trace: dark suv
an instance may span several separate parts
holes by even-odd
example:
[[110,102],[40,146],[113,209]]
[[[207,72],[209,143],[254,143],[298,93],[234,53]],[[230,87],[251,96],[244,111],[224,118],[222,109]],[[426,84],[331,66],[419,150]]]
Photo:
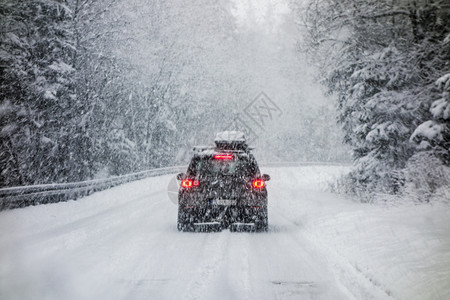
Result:
[[178,174],[177,179],[181,181],[178,196],[178,231],[219,231],[228,227],[231,231],[266,231],[268,227],[267,198],[266,181],[270,180],[270,176],[266,174],[261,175],[257,163],[248,146],[242,133],[233,131],[217,133],[215,141],[216,147],[194,147],[195,153],[188,167],[187,172]]

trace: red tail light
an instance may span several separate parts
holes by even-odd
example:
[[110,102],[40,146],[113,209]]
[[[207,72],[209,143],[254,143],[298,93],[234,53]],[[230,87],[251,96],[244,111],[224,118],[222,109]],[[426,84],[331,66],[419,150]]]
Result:
[[229,154],[218,154],[214,156],[214,159],[228,160],[233,159],[233,155]]
[[261,188],[265,187],[265,183],[264,180],[258,179],[254,180],[253,179],[252,185],[253,187],[258,189]]
[[199,186],[199,181],[197,180],[188,179],[184,179],[183,181],[182,179],[181,185],[182,187],[187,188],[195,187]]

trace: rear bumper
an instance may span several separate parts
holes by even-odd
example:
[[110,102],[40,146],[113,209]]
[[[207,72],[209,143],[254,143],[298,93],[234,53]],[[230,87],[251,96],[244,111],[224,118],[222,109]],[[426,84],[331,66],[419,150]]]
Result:
[[[179,206],[185,208],[193,208],[204,209],[219,208],[227,206],[234,208],[262,207],[267,207],[267,195],[252,195],[248,197],[235,198],[227,199],[206,199],[203,197],[197,197],[189,195],[179,196]],[[221,201],[230,201],[233,203],[230,205],[215,205],[216,203]]]
[[[266,227],[260,226],[258,226],[258,223],[240,223],[238,222],[229,224],[229,226],[227,227],[223,227],[225,226],[221,223],[217,222],[207,222],[203,223],[194,223],[190,228],[190,230],[184,230],[187,231],[205,232],[209,232],[214,231],[212,232],[220,231],[223,229],[228,228],[231,230],[229,231],[238,232],[246,232],[261,231],[262,229],[266,229]],[[185,227],[188,228],[190,227]]]
[[[253,225],[255,229],[267,227],[267,207],[265,206],[254,207],[236,206],[205,206],[203,207],[179,207],[178,221],[180,230],[188,229],[189,231],[198,229],[195,227],[203,226],[208,228],[213,225],[222,229],[231,228],[251,228]],[[208,230],[199,230],[202,231],[210,231]]]

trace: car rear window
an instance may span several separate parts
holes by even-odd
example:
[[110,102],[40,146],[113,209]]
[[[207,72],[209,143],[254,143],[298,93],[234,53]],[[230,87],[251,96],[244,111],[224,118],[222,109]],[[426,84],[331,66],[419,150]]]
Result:
[[252,177],[256,176],[259,172],[258,168],[255,162],[245,158],[237,158],[230,160],[221,160],[215,159],[211,157],[204,157],[200,158],[198,157],[193,159],[189,167],[189,171],[190,175],[197,176],[213,176],[228,175],[242,177]]

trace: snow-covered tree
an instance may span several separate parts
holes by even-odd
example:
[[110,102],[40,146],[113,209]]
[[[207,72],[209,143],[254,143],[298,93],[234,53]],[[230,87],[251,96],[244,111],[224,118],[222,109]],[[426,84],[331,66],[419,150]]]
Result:
[[1,162],[2,170],[1,185],[10,185],[27,184],[39,182],[72,180],[83,177],[84,168],[80,167],[73,173],[71,166],[78,164],[82,158],[72,151],[73,145],[79,143],[77,132],[77,109],[72,109],[76,100],[75,87],[73,77],[75,71],[72,64],[72,57],[74,46],[71,33],[69,29],[71,14],[66,1],[28,1],[16,2],[2,1],[0,5],[2,27],[0,48],[2,69],[1,76],[1,90],[2,122]]
[[405,186],[403,192],[418,201],[431,201],[435,198],[448,200],[448,195],[450,195],[450,94],[450,74],[445,74],[436,81],[436,85],[442,93],[442,97],[432,102],[430,109],[431,119],[424,122],[417,127],[409,140],[415,145],[417,151],[409,160],[403,174],[405,181]]
[[436,92],[433,88],[433,82],[448,71],[450,47],[448,43],[443,43],[450,31],[449,17],[450,10],[445,1],[414,1],[404,0],[382,1],[360,0],[353,1],[311,0],[304,13],[303,24],[306,38],[302,46],[321,70],[321,81],[338,100],[340,114],[339,121],[345,130],[345,141],[352,146],[356,165],[355,171],[350,175],[353,181],[351,187],[356,192],[361,189],[382,192],[396,192],[405,180],[399,177],[399,172],[416,150],[410,142],[410,137],[419,125],[430,117],[428,107]]
[[436,81],[436,85],[442,92],[442,97],[432,102],[430,109],[432,119],[424,122],[417,127],[411,137],[410,140],[415,143],[418,150],[426,151],[430,151],[439,158],[440,158],[445,165],[450,166],[450,72],[441,77]]

